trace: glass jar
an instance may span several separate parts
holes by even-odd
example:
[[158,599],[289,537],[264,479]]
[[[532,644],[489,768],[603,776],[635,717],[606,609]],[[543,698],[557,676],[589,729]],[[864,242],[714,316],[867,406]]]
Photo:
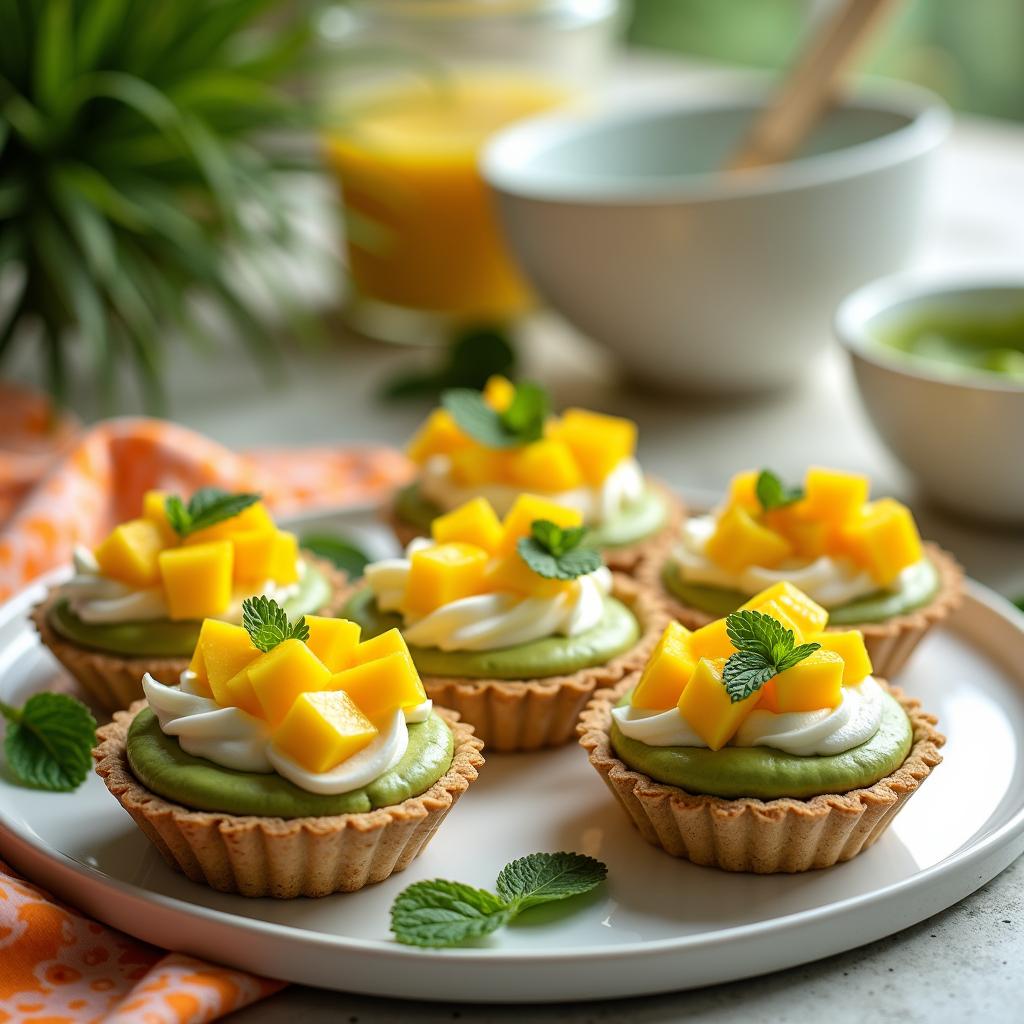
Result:
[[476,168],[480,149],[493,132],[515,120],[575,101],[605,68],[620,21],[620,0],[359,0],[331,10],[323,32],[337,47],[336,71],[328,92],[327,161],[340,189],[345,214],[347,255],[351,289],[347,306],[349,323],[366,335],[404,341],[430,341],[448,337],[458,325],[508,323],[532,307],[533,298],[505,248],[487,190]]

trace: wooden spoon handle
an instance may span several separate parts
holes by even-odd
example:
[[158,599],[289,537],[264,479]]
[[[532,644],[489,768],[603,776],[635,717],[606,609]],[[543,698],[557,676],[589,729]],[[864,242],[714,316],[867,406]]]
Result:
[[746,169],[784,161],[797,151],[826,109],[836,98],[842,78],[883,18],[896,4],[898,0],[844,0],[799,56],[770,103],[759,113],[727,166],[729,170]]

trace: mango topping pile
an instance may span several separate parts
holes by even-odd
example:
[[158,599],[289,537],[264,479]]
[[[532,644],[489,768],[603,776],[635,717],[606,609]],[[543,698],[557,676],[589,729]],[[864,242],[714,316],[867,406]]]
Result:
[[144,496],[142,516],[118,525],[93,551],[102,575],[137,589],[162,587],[171,620],[195,620],[221,615],[230,607],[236,586],[250,593],[270,580],[282,586],[298,582],[298,543],[295,535],[278,529],[261,501],[254,501],[237,514],[182,536],[172,526],[167,513],[167,494],[152,490]]
[[734,736],[748,715],[757,709],[778,713],[812,711],[839,706],[843,687],[855,686],[873,672],[861,631],[825,632],[829,613],[788,582],[780,582],[754,596],[743,607],[773,617],[794,634],[796,643],[819,643],[820,649],[776,676],[747,698],[735,702],[727,691],[723,677],[726,660],[737,652],[722,618],[692,632],[677,622],[669,624],[647,663],[630,700],[633,708],[663,712],[675,707],[711,750],[718,750]]
[[[637,436],[636,424],[629,420],[574,408],[568,409],[560,416],[547,418],[540,438],[521,445],[499,448],[482,443],[460,428],[451,412],[441,407],[432,413],[408,446],[407,454],[420,466],[436,454],[450,458],[452,479],[463,487],[499,483],[530,490],[555,493],[586,486],[599,486],[622,461],[635,455]],[[514,385],[502,377],[491,377],[483,392],[484,400],[495,412],[507,411],[515,392]]]
[[814,559],[824,555],[845,558],[867,571],[879,587],[890,587],[904,569],[922,559],[922,543],[912,514],[906,506],[891,498],[869,501],[869,482],[866,476],[814,467],[808,470],[803,485],[766,507],[758,495],[758,481],[764,474],[752,470],[734,476],[726,500],[704,551],[709,559],[728,571],[738,572],[750,566],[772,568],[792,558]]
[[276,748],[313,774],[327,772],[369,744],[389,722],[395,710],[416,707],[428,699],[402,635],[395,628],[361,643],[359,625],[347,620],[308,616],[303,619],[310,632],[307,639],[285,638],[266,651],[259,650],[245,627],[206,618],[189,669],[195,673],[194,690],[225,707],[236,707],[266,722]]

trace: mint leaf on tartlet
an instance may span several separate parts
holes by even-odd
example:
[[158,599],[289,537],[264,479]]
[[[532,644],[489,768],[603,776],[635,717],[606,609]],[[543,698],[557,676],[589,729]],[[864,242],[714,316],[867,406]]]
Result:
[[191,534],[232,518],[260,500],[261,495],[253,493],[231,493],[216,487],[206,487],[195,492],[187,504],[177,495],[168,496],[165,503],[165,512],[168,522],[180,538],[184,539]]
[[563,528],[548,520],[540,519],[531,523],[531,536],[518,539],[516,547],[517,552],[531,570],[546,579],[572,580],[595,571],[603,565],[602,556],[597,549],[585,545],[586,527]]
[[759,503],[764,511],[785,507],[801,500],[805,495],[804,489],[799,486],[791,486],[784,484],[780,477],[770,470],[761,470],[755,485],[755,493]]
[[737,651],[726,660],[722,680],[733,704],[749,697],[777,675],[791,668],[820,648],[819,643],[796,644],[795,633],[773,617],[755,610],[740,610],[726,616],[726,632]]
[[72,791],[84,782],[91,766],[91,752],[96,742],[96,722],[86,706],[74,698],[64,694],[45,692],[32,695],[20,709],[0,701],[0,714],[8,723],[4,747],[8,767],[17,781],[25,786],[52,791]]
[[289,639],[305,641],[309,638],[310,631],[303,615],[294,623],[290,622],[285,611],[272,599],[264,596],[246,598],[242,604],[242,624],[248,633],[254,646],[265,653],[270,651],[279,644]]
[[549,410],[549,401],[546,391],[536,383],[524,381],[516,385],[513,398],[507,409],[501,412],[494,409],[486,402],[481,392],[465,388],[448,389],[442,395],[442,405],[453,417],[461,430],[488,448],[506,448],[521,447],[541,439]]

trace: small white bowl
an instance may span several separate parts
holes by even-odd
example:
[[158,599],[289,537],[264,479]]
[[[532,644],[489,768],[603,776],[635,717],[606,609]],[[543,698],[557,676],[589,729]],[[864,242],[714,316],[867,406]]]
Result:
[[998,375],[964,368],[947,373],[927,362],[889,350],[877,341],[879,334],[924,311],[963,314],[975,309],[983,317],[1024,310],[1024,276],[1013,280],[939,280],[918,275],[896,275],[865,286],[841,302],[835,317],[835,333],[850,355],[861,398],[879,435],[929,496],[948,509],[971,518],[1003,524],[1024,524],[1024,385]]
[[726,174],[718,172],[763,99],[764,89],[730,86],[709,97],[541,117],[507,128],[486,147],[480,167],[496,198],[507,239],[523,270],[549,304],[588,335],[612,349],[635,377],[664,390],[729,392],[771,389],[792,381],[828,342],[828,324],[836,303],[854,287],[902,265],[920,226],[928,163],[950,128],[949,113],[933,95],[907,87],[887,87],[883,95],[854,99],[832,112],[813,139],[813,154],[765,170]]

